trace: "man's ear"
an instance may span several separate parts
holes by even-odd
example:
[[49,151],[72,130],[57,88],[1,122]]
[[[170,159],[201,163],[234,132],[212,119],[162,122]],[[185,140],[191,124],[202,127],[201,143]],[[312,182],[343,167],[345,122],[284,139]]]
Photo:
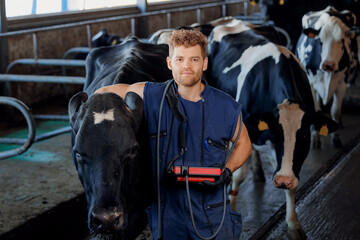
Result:
[[206,71],[208,66],[208,57],[205,57],[204,60],[203,71]]
[[172,70],[172,62],[170,57],[169,56],[165,59],[167,60],[167,65],[170,70]]

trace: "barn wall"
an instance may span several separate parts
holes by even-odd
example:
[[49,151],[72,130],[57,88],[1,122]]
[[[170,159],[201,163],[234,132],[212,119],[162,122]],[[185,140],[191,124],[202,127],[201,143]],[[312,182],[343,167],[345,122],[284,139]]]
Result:
[[[37,32],[37,54],[38,58],[52,58],[61,59],[67,50],[74,47],[84,47],[88,45],[86,26],[77,26],[77,27],[41,32]],[[61,84],[43,83],[11,83],[12,96],[19,99],[29,106],[36,103],[55,97],[65,97],[66,92],[70,98],[76,92],[81,90],[83,86],[77,85],[72,85],[62,86]],[[33,34],[24,34],[26,35],[8,37],[9,53],[9,63],[20,58],[34,58]],[[95,35],[102,28],[106,28],[109,34],[118,34],[121,38],[125,37],[131,33],[131,19],[99,23],[95,23],[90,25],[91,36]],[[27,66],[21,65],[13,68],[10,73],[17,74],[30,74],[61,75],[61,69],[58,67],[51,67]],[[190,10],[171,14],[171,27],[175,27],[195,23],[197,22],[197,14],[196,10]],[[150,34],[160,29],[167,28],[167,14],[163,14],[148,17],[148,32]],[[202,10],[201,15],[201,23],[205,23],[218,18],[222,16],[222,7],[210,7]],[[232,4],[228,11],[229,16],[239,15],[244,13],[244,3]],[[73,76],[85,76],[85,70],[79,69],[70,70],[66,71]],[[259,10],[254,8],[248,4],[248,14]],[[137,26],[138,19],[134,22]]]

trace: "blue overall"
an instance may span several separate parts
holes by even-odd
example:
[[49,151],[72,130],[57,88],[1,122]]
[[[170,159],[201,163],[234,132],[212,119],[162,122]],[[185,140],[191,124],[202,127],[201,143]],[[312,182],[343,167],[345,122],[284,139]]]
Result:
[[[179,102],[180,110],[187,118],[185,125],[187,151],[179,158],[175,160],[174,165],[214,167],[222,167],[226,157],[225,142],[231,139],[234,135],[241,106],[230,96],[208,85],[203,79],[205,87],[201,94],[203,100],[196,102],[185,100],[179,94]],[[168,180],[165,168],[167,163],[180,153],[179,136],[179,122],[172,113],[169,105],[165,97],[162,115],[160,133],[160,179],[162,226],[162,239],[169,240],[199,239],[192,225],[190,216],[185,183],[178,183]],[[223,187],[212,189],[204,189],[190,184],[190,194],[196,228],[203,237],[209,237],[217,230],[221,221],[223,210]],[[148,209],[149,223],[154,239],[158,239],[158,222],[156,168],[156,139],[160,104],[163,93],[167,83],[157,83],[147,82],[144,89],[144,110],[150,134],[153,166],[153,183],[154,189],[152,206]],[[239,239],[242,226],[241,215],[230,210],[229,200],[226,195],[227,204],[225,220],[220,232],[215,239]]]

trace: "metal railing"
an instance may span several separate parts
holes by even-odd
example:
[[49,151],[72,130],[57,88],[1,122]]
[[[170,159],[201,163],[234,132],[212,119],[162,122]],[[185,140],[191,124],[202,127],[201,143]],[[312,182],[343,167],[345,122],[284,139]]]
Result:
[[26,139],[22,138],[0,138],[0,144],[14,144],[23,145],[17,148],[0,152],[0,160],[22,154],[30,148],[33,143],[47,139],[64,133],[71,132],[71,127],[69,126],[58,129],[36,136],[36,126],[35,119],[49,119],[62,120],[68,121],[68,116],[63,116],[41,115],[35,115],[35,118],[34,117],[28,107],[21,101],[15,98],[9,97],[0,96],[0,104],[4,104],[9,105],[18,109],[22,114],[25,118],[28,128],[28,136]]

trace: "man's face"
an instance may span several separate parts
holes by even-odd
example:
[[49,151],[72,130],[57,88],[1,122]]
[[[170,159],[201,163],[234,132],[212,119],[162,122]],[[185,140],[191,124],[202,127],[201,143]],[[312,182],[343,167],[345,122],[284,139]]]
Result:
[[202,74],[207,68],[208,59],[207,57],[204,59],[201,52],[201,47],[198,45],[187,48],[183,46],[178,47],[174,47],[172,58],[168,57],[167,59],[168,67],[172,72],[174,78],[177,83],[178,84],[189,87],[194,85],[201,81]]

